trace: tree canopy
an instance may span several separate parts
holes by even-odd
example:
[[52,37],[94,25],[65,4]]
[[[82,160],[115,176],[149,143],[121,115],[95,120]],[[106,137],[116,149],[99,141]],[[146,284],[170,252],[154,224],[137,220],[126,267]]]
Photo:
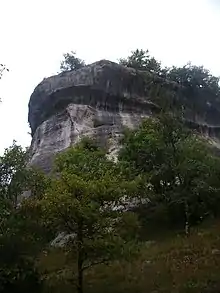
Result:
[[119,59],[119,64],[129,67],[136,68],[134,69],[141,70],[149,71],[152,73],[159,74],[161,70],[161,63],[154,58],[155,57],[150,57],[149,52],[147,49],[146,51],[142,49],[141,50],[137,49],[136,50],[131,52],[131,55],[126,58],[123,58]]
[[74,276],[76,283],[77,292],[83,293],[84,271],[97,264],[108,263],[114,260],[123,257],[131,257],[131,248],[135,244],[133,235],[138,226],[137,219],[134,213],[124,210],[122,200],[124,197],[131,198],[136,187],[134,182],[125,181],[118,177],[115,171],[115,164],[107,159],[104,153],[92,144],[87,142],[65,152],[58,157],[56,164],[56,170],[59,174],[59,178],[53,178],[52,183],[46,191],[46,196],[42,199],[41,204],[46,221],[59,233],[61,231],[71,235],[66,244],[67,249],[74,258],[76,262],[76,276]]
[[71,53],[67,53],[63,54],[63,56],[64,60],[61,61],[60,66],[60,71],[62,72],[76,70],[81,68],[85,66],[86,65],[84,61],[85,60],[79,59],[81,58],[76,57],[76,53],[73,51],[69,52]]
[[0,269],[0,292],[6,292],[19,293],[25,290],[33,292],[39,292],[41,286],[40,277],[36,268],[34,259],[39,251],[39,247],[43,247],[39,244],[42,240],[45,233],[41,234],[41,227],[39,224],[39,212],[35,218],[33,209],[30,210],[21,204],[22,200],[22,193],[26,190],[41,190],[37,187],[42,185],[42,181],[35,184],[40,177],[37,172],[26,167],[27,161],[27,151],[13,141],[13,145],[5,150],[4,154],[0,158],[0,256],[1,260]]
[[119,160],[128,162],[134,173],[146,175],[146,179],[149,183],[155,194],[155,198],[163,201],[169,207],[176,206],[178,210],[183,210],[182,219],[186,219],[185,224],[186,233],[188,233],[188,226],[191,218],[200,218],[205,217],[207,213],[211,212],[208,207],[214,194],[217,201],[219,189],[218,168],[213,172],[214,165],[219,166],[219,159],[212,154],[208,143],[196,134],[186,128],[180,118],[175,117],[174,114],[162,114],[156,117],[147,119],[138,130],[128,132],[124,139],[124,147],[120,150]]

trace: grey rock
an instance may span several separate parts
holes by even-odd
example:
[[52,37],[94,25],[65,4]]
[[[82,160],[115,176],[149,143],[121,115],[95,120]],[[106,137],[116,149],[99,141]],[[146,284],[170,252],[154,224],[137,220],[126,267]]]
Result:
[[143,118],[152,115],[152,111],[157,108],[150,100],[146,98],[148,94],[144,82],[144,77],[133,69],[124,67],[109,61],[103,60],[85,67],[76,71],[69,71],[43,80],[36,88],[31,96],[29,104],[29,121],[33,136],[30,151],[30,155],[31,159],[28,165],[35,165],[41,168],[46,172],[50,171],[54,155],[77,143],[84,136],[95,137],[101,146],[107,146],[109,150],[109,156],[115,159],[118,149],[118,141],[122,134],[125,127],[133,128],[137,127]]
[[75,235],[73,234],[68,234],[64,232],[60,232],[62,233],[59,233],[57,237],[51,241],[50,245],[54,247],[64,247],[70,240],[74,239]]
[[220,250],[218,249],[212,249],[211,253],[214,255],[220,255]]
[[137,112],[140,111],[144,111],[143,107],[148,108],[149,106],[145,98],[147,93],[144,78],[144,76],[135,70],[130,68],[127,68],[116,63],[105,60],[100,61],[92,64],[75,71],[64,72],[54,76],[44,79],[35,89],[29,101],[29,117],[28,117],[32,132],[33,134],[38,126],[48,118],[54,114],[59,112],[62,107],[64,110],[69,103],[88,105],[104,110],[119,111],[120,109],[129,111],[133,109]]
[[148,247],[152,246],[152,245],[156,244],[156,241],[152,240],[149,240],[145,242],[145,246]]
[[[29,105],[29,113],[28,118],[32,134],[32,140],[30,150],[30,157],[29,166],[38,166],[47,173],[51,170],[54,155],[64,150],[78,142],[84,136],[95,137],[101,146],[107,146],[109,158],[116,159],[119,146],[119,140],[122,135],[125,128],[136,128],[140,123],[142,119],[150,116],[158,110],[158,106],[151,102],[149,98],[152,83],[146,81],[146,73],[122,66],[116,63],[106,60],[102,60],[89,65],[75,71],[70,71],[46,78],[36,87],[30,98]],[[187,119],[189,126],[199,131],[203,136],[208,137],[215,148],[220,150],[220,126],[211,124],[211,122],[204,119],[205,115],[203,112],[201,117],[197,117],[197,122],[193,121],[188,114]],[[178,88],[177,84],[155,77],[153,83],[158,82],[175,90]]]

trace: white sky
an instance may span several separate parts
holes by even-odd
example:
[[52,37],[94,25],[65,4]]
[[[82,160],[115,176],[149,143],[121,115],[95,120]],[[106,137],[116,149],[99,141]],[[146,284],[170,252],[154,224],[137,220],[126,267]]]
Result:
[[31,138],[28,134],[29,130],[27,120],[29,98],[35,87],[43,78],[55,74],[59,69],[59,65],[63,53],[73,50],[77,52],[77,55],[88,63],[100,60],[104,58],[115,61],[119,58],[128,56],[131,50],[138,48],[149,49],[151,54],[165,65],[184,65],[188,60],[197,65],[203,65],[215,75],[220,75],[220,43],[219,39],[220,29],[220,0],[72,0],[0,0],[0,63],[5,63],[10,70],[0,82],[0,96],[3,102],[0,106],[0,152],[11,144],[14,139],[24,146],[28,146]]

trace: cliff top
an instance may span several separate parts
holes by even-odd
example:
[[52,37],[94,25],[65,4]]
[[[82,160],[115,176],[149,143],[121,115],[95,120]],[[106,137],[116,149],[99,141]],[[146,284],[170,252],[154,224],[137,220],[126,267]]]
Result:
[[95,106],[99,105],[105,107],[110,107],[114,108],[118,103],[129,104],[132,99],[138,104],[138,100],[144,103],[143,97],[147,95],[144,77],[141,73],[136,71],[135,69],[129,68],[107,60],[102,60],[86,66],[78,70],[63,72],[57,75],[46,78],[36,87],[30,98],[29,105],[29,114],[28,118],[32,132],[33,134],[37,127],[57,110],[70,103],[81,104],[86,104]]

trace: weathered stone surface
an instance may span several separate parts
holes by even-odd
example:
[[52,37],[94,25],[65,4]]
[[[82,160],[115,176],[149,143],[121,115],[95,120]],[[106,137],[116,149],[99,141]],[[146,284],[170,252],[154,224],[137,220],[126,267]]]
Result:
[[107,144],[111,154],[115,154],[117,147],[117,143],[125,127],[134,128],[139,124],[142,118],[152,114],[152,109],[156,107],[147,98],[147,92],[142,75],[134,70],[126,68],[110,61],[103,60],[85,67],[79,70],[62,73],[43,80],[35,89],[30,99],[29,106],[29,121],[31,128],[33,137],[31,145],[31,165],[37,165],[47,172],[51,169],[51,161],[55,153],[62,151],[74,144],[84,135],[95,137],[103,145]]
[[[155,83],[159,83],[159,87],[170,87],[176,92],[180,89],[176,83],[168,82],[164,79],[151,77],[147,83],[145,73],[105,60],[101,60],[78,70],[66,72],[44,79],[35,89],[29,101],[29,121],[33,137],[30,150],[31,159],[29,164],[41,167],[44,171],[49,172],[52,166],[52,161],[55,154],[78,142],[83,135],[94,137],[98,140],[100,144],[108,146],[110,156],[115,156],[118,149],[118,141],[125,127],[133,128],[138,126],[142,118],[147,117],[157,110],[157,106],[151,102],[149,98],[151,89]],[[220,125],[214,124],[212,120],[206,112],[200,114],[195,117],[192,109],[188,109],[186,118],[190,127],[196,129],[205,136],[211,139],[214,146],[220,149]]]
[[43,122],[37,129],[34,134],[31,146],[31,164],[36,165],[44,169],[45,171],[49,171],[51,167],[51,163],[52,155],[56,153],[64,150],[70,146],[78,142],[81,137],[84,136],[95,137],[101,145],[105,146],[107,143],[111,153],[114,152],[117,143],[125,126],[130,128],[137,127],[143,117],[147,117],[147,114],[140,114],[124,112],[111,112],[98,110],[90,106],[86,105],[69,104],[66,109]]
[[120,109],[123,110],[130,110],[134,108],[138,108],[138,104],[145,103],[146,105],[146,88],[144,78],[141,74],[130,68],[127,68],[116,63],[105,60],[102,60],[78,70],[66,72],[44,79],[35,89],[30,99],[29,106],[29,122],[33,133],[40,124],[53,114],[59,112],[61,108],[65,108],[69,103],[89,105],[97,108],[116,111]]

